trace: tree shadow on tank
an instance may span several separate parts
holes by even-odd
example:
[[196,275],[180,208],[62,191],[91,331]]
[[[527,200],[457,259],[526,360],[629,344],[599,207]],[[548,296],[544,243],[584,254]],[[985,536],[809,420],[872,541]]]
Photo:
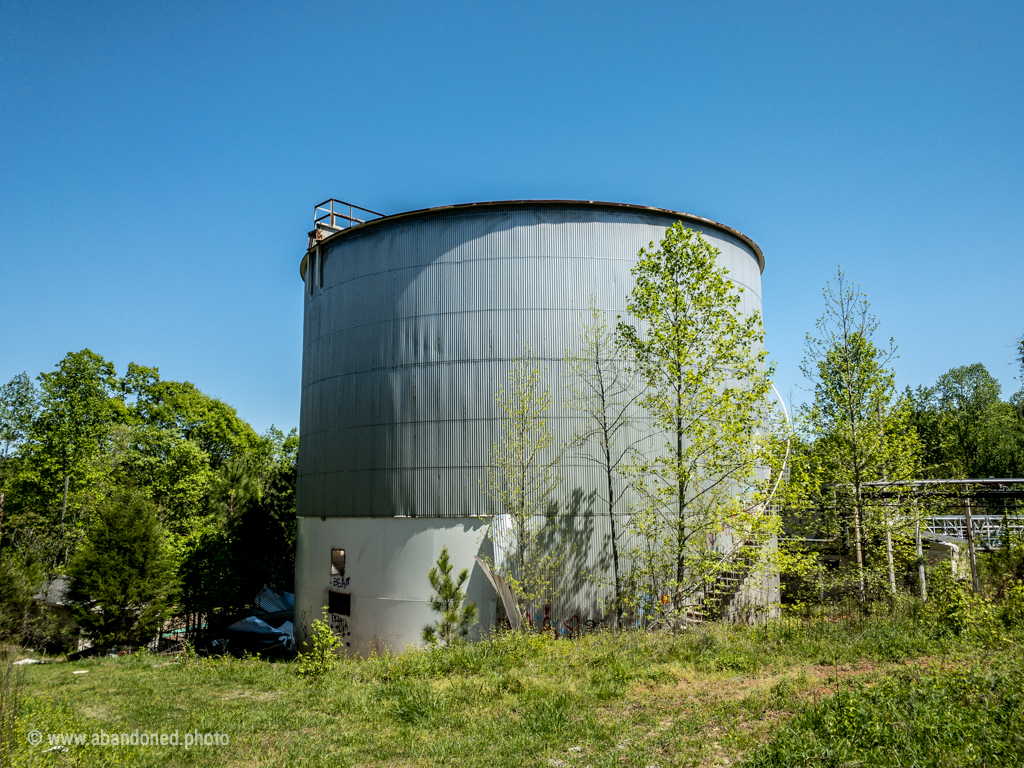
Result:
[[597,621],[603,617],[611,569],[610,540],[597,519],[597,492],[576,487],[572,490],[561,507],[554,500],[549,504],[538,539],[542,551],[559,553],[558,572],[553,579],[554,593],[550,609],[555,619],[566,619],[577,616],[577,625],[590,619]]

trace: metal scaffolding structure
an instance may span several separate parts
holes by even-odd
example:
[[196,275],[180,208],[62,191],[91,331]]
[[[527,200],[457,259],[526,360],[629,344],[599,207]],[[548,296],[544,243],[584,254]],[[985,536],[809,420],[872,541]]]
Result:
[[894,481],[880,481],[864,483],[862,487],[872,489],[869,506],[909,507],[914,506],[921,510],[922,534],[942,540],[968,543],[972,540],[984,549],[997,549],[1009,539],[1024,536],[1024,478],[984,479],[957,479]]
[[[898,512],[889,518],[906,516],[909,508],[911,518],[916,518],[932,538],[950,542],[966,542],[973,592],[980,593],[979,571],[976,554],[979,546],[988,551],[1019,542],[1024,522],[1024,478],[976,479],[949,479],[869,482],[861,485],[872,494],[868,506],[896,507]],[[921,554],[921,529],[917,527],[918,554]]]

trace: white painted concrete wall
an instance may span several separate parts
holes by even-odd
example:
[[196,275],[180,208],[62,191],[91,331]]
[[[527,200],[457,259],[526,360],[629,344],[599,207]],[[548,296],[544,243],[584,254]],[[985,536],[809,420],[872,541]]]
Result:
[[[495,614],[495,593],[473,558],[477,555],[492,557],[489,540],[484,537],[488,520],[477,517],[457,518],[299,518],[297,534],[295,614],[296,639],[301,649],[308,641],[311,622],[320,617],[331,590],[351,595],[350,616],[330,615],[331,623],[349,653],[366,656],[372,653],[402,653],[407,647],[420,645],[423,626],[437,621],[427,602],[432,593],[427,572],[434,566],[443,546],[447,546],[453,566],[453,579],[464,567],[471,571],[466,587],[468,600],[476,602],[480,618],[474,636],[492,630]],[[345,577],[331,579],[331,550],[344,548],[346,555]]]

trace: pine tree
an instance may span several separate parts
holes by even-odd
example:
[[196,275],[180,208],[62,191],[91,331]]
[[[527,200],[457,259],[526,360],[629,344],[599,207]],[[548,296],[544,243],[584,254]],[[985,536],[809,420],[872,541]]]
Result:
[[465,640],[473,623],[476,621],[478,613],[476,604],[472,602],[464,602],[466,596],[462,587],[468,579],[469,571],[465,568],[460,571],[456,580],[451,579],[452,567],[446,546],[442,548],[436,567],[431,568],[428,578],[435,593],[428,602],[432,610],[440,615],[440,619],[433,625],[424,626],[422,637],[427,644],[433,646],[440,644],[446,646]]
[[75,617],[86,635],[101,647],[116,645],[143,645],[157,630],[168,609],[169,595],[174,576],[163,542],[163,533],[153,504],[143,492],[136,490],[121,490],[116,492],[101,506],[85,540],[70,563],[68,600],[75,606]]

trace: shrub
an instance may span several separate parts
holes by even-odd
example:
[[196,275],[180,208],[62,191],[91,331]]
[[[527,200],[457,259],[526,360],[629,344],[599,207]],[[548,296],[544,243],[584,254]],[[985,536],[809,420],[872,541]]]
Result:
[[323,610],[323,620],[313,620],[311,628],[311,647],[308,652],[298,654],[298,674],[311,680],[317,680],[334,669],[338,662],[337,650],[340,645],[340,641],[331,630],[327,622],[326,606]]
[[1024,583],[1018,581],[1014,586],[1010,587],[1007,591],[1006,597],[999,611],[999,618],[1006,627],[1011,628],[1024,628]]
[[968,594],[963,584],[959,582],[944,568],[939,568],[932,573],[928,589],[928,612],[935,625],[937,634],[960,636],[974,624],[974,600]]
[[14,558],[9,555],[0,558],[0,639],[15,642],[21,642],[27,633],[32,607],[32,590],[24,572]]

